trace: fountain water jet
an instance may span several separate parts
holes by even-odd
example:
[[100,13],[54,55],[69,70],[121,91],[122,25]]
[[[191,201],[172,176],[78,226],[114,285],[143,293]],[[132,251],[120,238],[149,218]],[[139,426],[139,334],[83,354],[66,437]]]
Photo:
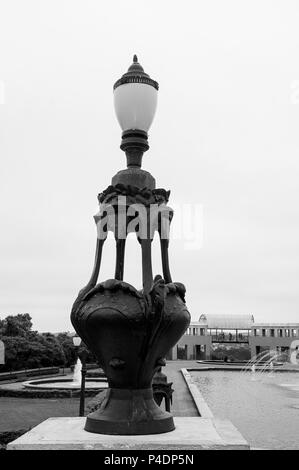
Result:
[[[79,390],[81,386],[81,374],[82,364],[80,358],[78,358],[73,371],[73,376],[68,376],[65,378],[60,378],[56,377],[44,379],[32,380],[24,382],[23,385],[26,388],[37,389],[60,390]],[[92,378],[87,378],[85,384],[85,388],[89,390],[94,389],[106,389],[108,386],[106,377],[96,378]]]
[[73,377],[73,383],[79,385],[81,382],[81,374],[82,364],[80,358],[78,357],[77,361],[74,368]]
[[245,373],[249,371],[253,372],[252,371],[253,366],[254,367],[254,371],[256,371],[256,366],[261,365],[262,361],[264,361],[266,357],[270,355],[272,353],[269,351],[262,351],[257,355],[252,358],[247,362],[245,366],[242,370],[241,372]]

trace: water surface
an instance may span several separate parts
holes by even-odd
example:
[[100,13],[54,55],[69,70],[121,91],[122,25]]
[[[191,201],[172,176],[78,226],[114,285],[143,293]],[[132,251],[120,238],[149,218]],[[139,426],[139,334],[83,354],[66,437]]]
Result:
[[192,371],[192,376],[212,411],[216,417],[229,419],[239,430],[252,447],[274,449],[299,449],[299,373],[279,372],[260,374],[243,373],[238,371],[202,371],[198,372]]

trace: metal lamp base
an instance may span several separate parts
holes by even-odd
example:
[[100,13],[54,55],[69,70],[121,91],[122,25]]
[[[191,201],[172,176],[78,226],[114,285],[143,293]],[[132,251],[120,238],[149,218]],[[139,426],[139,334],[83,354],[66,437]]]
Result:
[[88,415],[86,419],[85,430],[94,433],[116,435],[138,435],[155,434],[169,432],[175,429],[172,415],[159,407],[154,400],[152,388],[144,389],[119,389],[109,388],[105,399],[100,409]]

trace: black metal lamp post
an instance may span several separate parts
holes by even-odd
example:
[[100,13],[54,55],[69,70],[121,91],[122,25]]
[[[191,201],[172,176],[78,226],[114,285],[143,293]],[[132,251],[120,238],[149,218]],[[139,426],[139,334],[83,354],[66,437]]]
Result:
[[85,408],[85,389],[86,369],[86,359],[87,353],[86,349],[83,349],[83,350],[79,352],[79,357],[81,361],[82,366],[81,369],[81,382],[80,399],[79,416],[84,416]]
[[[107,377],[109,387],[101,408],[87,416],[85,430],[96,433],[111,434],[148,434],[172,431],[174,427],[173,416],[159,407],[153,397],[152,380],[155,373],[165,362],[164,357],[184,333],[190,323],[190,315],[185,304],[185,287],[180,283],[172,281],[168,261],[169,227],[174,212],[167,205],[170,191],[156,188],[155,180],[150,173],[141,169],[143,153],[148,150],[148,131],[153,120],[157,105],[158,83],[148,76],[134,55],[133,63],[128,70],[114,85],[114,101],[117,118],[122,129],[121,149],[126,153],[127,168],[118,172],[112,179],[112,184],[98,196],[100,211],[95,217],[97,228],[97,241],[94,268],[89,282],[79,293],[72,309],[71,320],[76,331],[91,351],[95,354]],[[135,233],[141,248],[143,289],[139,290],[124,281],[124,261],[126,238],[131,232]],[[115,278],[98,283],[102,251],[109,230],[113,232],[116,244]],[[163,275],[152,276],[151,246],[155,232],[159,232]]]
[[86,368],[86,362],[87,352],[85,348],[80,351],[79,352],[79,348],[81,344],[81,338],[78,336],[74,336],[73,339],[73,343],[76,348],[78,348],[78,356],[81,362],[81,378],[80,395],[79,416],[84,416],[85,406],[85,390]]

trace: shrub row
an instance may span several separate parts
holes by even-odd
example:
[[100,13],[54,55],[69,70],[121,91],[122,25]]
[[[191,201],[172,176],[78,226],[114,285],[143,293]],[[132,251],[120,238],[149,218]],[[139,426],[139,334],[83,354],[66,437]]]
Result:
[[0,374],[0,381],[6,380],[10,380],[27,377],[31,377],[43,375],[48,375],[59,374],[59,367],[47,367],[43,368],[31,369],[26,370],[22,370],[10,372],[5,372]]
[[[31,398],[65,398],[80,397],[80,390],[42,390],[26,389],[14,390],[10,389],[0,388],[0,396],[3,397]],[[98,389],[88,389],[84,391],[86,397],[91,397],[98,393]]]

